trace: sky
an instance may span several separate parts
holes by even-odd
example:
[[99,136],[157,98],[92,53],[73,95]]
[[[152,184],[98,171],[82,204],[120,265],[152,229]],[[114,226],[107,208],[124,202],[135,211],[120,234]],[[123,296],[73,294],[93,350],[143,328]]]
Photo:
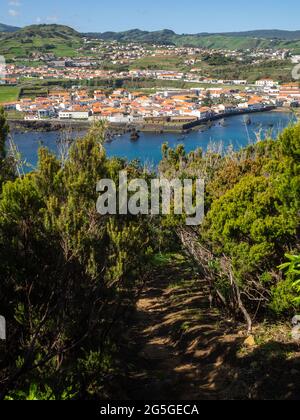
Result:
[[275,0],[252,0],[248,2],[239,0],[139,0],[30,0],[0,0],[0,22],[11,25],[18,26],[45,23],[56,23],[68,25],[81,32],[89,32],[120,31],[137,28],[149,30],[171,29],[178,33],[221,32],[228,32],[258,29],[275,29],[300,30],[300,0],[286,0],[280,3]]

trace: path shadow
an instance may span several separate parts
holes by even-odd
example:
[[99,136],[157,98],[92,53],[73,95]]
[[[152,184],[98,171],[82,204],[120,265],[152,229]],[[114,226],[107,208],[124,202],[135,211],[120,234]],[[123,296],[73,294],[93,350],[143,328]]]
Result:
[[187,264],[172,264],[162,269],[158,269],[154,272],[151,280],[138,302],[136,311],[129,320],[122,349],[122,361],[124,373],[117,379],[119,387],[115,394],[116,398],[123,398],[131,400],[171,400],[175,401],[190,400],[300,399],[300,346],[295,343],[283,343],[272,341],[246,350],[244,345],[245,337],[237,333],[240,328],[231,320],[224,319],[221,313],[209,306],[208,291],[205,279],[194,273]]

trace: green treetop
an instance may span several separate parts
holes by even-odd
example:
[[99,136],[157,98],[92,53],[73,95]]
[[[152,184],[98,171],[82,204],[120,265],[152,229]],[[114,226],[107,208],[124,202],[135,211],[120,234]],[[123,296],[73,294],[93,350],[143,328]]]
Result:
[[5,143],[9,130],[5,115],[4,110],[3,108],[0,108],[0,159],[2,160],[6,157],[5,148]]

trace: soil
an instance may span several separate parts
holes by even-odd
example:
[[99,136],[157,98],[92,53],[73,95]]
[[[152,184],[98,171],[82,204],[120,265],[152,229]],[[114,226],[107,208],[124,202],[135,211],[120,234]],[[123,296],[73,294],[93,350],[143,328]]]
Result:
[[143,291],[137,303],[137,308],[128,323],[128,329],[123,335],[123,364],[125,371],[124,375],[118,379],[121,390],[121,397],[130,400],[190,400],[257,399],[300,399],[300,343],[287,342],[285,327],[271,329],[267,326],[257,325],[255,329],[255,340],[261,343],[249,346],[245,344],[247,338],[245,326],[225,317],[219,310],[210,307],[209,292],[206,281],[196,270],[192,262],[182,257],[173,256],[168,262],[154,271],[152,278]]

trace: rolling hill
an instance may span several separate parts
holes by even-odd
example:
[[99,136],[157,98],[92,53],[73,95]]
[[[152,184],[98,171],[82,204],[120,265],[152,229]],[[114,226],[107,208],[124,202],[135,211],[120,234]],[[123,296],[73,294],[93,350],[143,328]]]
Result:
[[[268,39],[291,40],[300,40],[300,30],[296,31],[279,30],[273,29],[275,30],[258,30],[250,31],[236,32],[218,33],[214,35],[220,35],[232,37],[247,37]],[[206,34],[204,35],[208,35],[210,34]]]
[[19,27],[15,27],[13,26],[7,25],[0,23],[0,32],[15,32],[19,30],[21,29]]
[[53,24],[49,25],[33,25],[20,29],[6,25],[0,24],[0,55],[4,55],[8,59],[29,59],[40,54],[50,53],[57,57],[73,57],[77,55],[79,48],[84,45],[83,37],[88,37],[111,41],[115,40],[121,42],[132,42],[148,44],[173,45],[180,46],[190,46],[215,49],[236,49],[241,50],[261,48],[288,49],[300,54],[300,31],[263,30],[243,32],[221,33],[176,34],[174,31],[166,29],[152,32],[135,29],[123,32],[86,33],[82,34],[67,26]]
[[33,25],[24,28],[12,33],[6,33],[0,34],[0,54],[8,58],[29,58],[39,53],[43,54],[47,53],[51,53],[58,57],[62,56],[69,57],[76,56],[78,48],[83,45],[82,35],[70,27],[59,25]]
[[160,31],[149,32],[136,29],[122,32],[89,33],[84,35],[104,40],[116,40],[122,42],[129,42],[152,43],[167,45],[203,47],[203,48],[228,49],[276,48],[289,49],[300,52],[300,31],[263,30],[245,32],[225,33],[215,33],[211,34],[207,33],[189,34],[177,34],[173,31],[167,29]]

